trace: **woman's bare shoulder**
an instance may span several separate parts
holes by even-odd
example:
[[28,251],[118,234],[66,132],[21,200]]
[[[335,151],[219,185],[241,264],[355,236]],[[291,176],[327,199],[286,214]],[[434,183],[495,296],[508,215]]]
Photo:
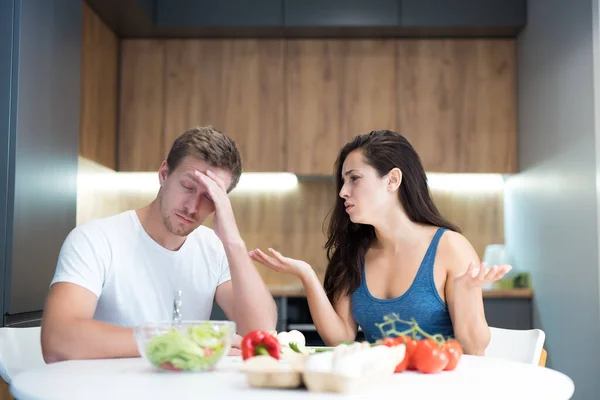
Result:
[[445,231],[440,240],[438,247],[437,259],[449,269],[455,272],[460,272],[465,271],[471,261],[473,261],[479,266],[479,256],[468,239],[460,233],[449,230]]

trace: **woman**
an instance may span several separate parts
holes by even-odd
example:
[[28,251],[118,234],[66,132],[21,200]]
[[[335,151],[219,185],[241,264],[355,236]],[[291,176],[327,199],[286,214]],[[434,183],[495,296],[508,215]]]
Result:
[[508,265],[487,267],[479,262],[479,258],[468,240],[461,235],[456,227],[442,217],[431,199],[425,172],[418,155],[408,141],[399,134],[385,130],[358,136],[342,148],[336,162],[336,184],[339,195],[330,217],[326,248],[329,261],[323,287],[311,266],[302,261],[286,257],[269,248],[272,257],[257,248],[249,253],[253,259],[275,270],[296,275],[304,285],[312,318],[320,335],[327,345],[336,345],[343,341],[354,341],[359,325],[370,342],[381,338],[381,333],[375,324],[383,322],[384,315],[396,313],[404,320],[414,318],[426,333],[456,337],[466,354],[483,355],[491,337],[483,309],[482,287],[503,277],[511,269]]

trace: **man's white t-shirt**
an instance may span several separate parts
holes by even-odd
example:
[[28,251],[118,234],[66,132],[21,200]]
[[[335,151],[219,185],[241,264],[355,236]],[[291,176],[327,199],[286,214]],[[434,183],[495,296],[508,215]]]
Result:
[[77,227],[68,235],[61,249],[55,274],[51,284],[59,282],[70,282],[88,289],[99,298],[93,319],[128,327],[150,322],[172,320],[174,295],[177,290],[182,290],[182,300],[181,315],[184,320],[206,320],[210,318],[216,287],[231,279],[228,262],[222,243],[211,229],[201,226],[189,235],[180,249],[176,251],[167,250],[152,239],[144,230],[135,211],[131,210],[117,215],[88,222]]

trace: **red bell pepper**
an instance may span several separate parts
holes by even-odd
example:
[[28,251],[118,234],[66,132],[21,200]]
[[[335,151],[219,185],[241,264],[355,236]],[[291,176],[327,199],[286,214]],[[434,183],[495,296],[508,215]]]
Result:
[[276,337],[267,332],[259,330],[256,330],[249,333],[243,338],[241,346],[243,360],[246,360],[252,357],[260,355],[269,355],[276,359],[280,359],[281,347]]

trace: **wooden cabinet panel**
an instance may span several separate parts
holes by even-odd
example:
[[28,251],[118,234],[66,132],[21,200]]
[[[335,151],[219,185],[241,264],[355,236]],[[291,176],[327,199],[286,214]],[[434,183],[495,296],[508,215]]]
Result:
[[427,171],[434,172],[490,172],[505,173],[516,172],[516,103],[515,44],[513,40],[402,40],[398,42],[399,118],[400,130],[412,143],[420,155]]
[[242,155],[244,171],[280,171],[284,170],[284,92],[283,69],[283,42],[279,40],[177,40],[167,42],[167,64],[164,148],[168,150],[176,137],[189,128],[200,125],[212,125],[234,139]]
[[166,152],[163,146],[163,130],[165,91],[164,86],[165,65],[164,40],[132,40],[122,40],[121,49],[121,72],[119,134],[119,171],[156,171],[166,156]]
[[[355,40],[343,42],[343,61],[340,76],[342,80],[342,93],[340,97],[340,147],[357,135],[383,129],[397,130],[397,119],[398,107],[396,69],[396,46],[395,41],[383,40]],[[333,151],[336,157],[340,148]]]
[[395,50],[393,41],[364,40],[297,40],[287,42],[286,62],[287,106],[287,146],[290,151],[288,158],[288,170],[304,175],[332,174],[335,160],[342,145],[356,135],[376,129],[394,129],[396,107]]
[[302,175],[321,174],[332,174],[339,143],[340,122],[339,113],[339,97],[341,84],[338,73],[341,69],[341,41],[329,40],[288,40],[286,52],[287,126],[288,170]]
[[81,106],[79,144],[79,155],[112,169],[116,169],[117,91],[118,60],[119,44],[117,37],[84,2],[83,4],[82,37]]
[[430,172],[516,172],[516,111],[515,44],[513,40],[420,40],[413,39],[391,40],[336,39],[320,40],[261,40],[257,39],[215,40],[123,40],[122,49],[119,136],[119,170],[156,170],[177,135],[194,126],[211,124],[233,138],[239,146],[244,162],[244,171],[288,171],[303,175],[332,175],[335,159],[341,146],[356,135],[378,129],[390,129],[405,134],[420,154],[426,170]]

